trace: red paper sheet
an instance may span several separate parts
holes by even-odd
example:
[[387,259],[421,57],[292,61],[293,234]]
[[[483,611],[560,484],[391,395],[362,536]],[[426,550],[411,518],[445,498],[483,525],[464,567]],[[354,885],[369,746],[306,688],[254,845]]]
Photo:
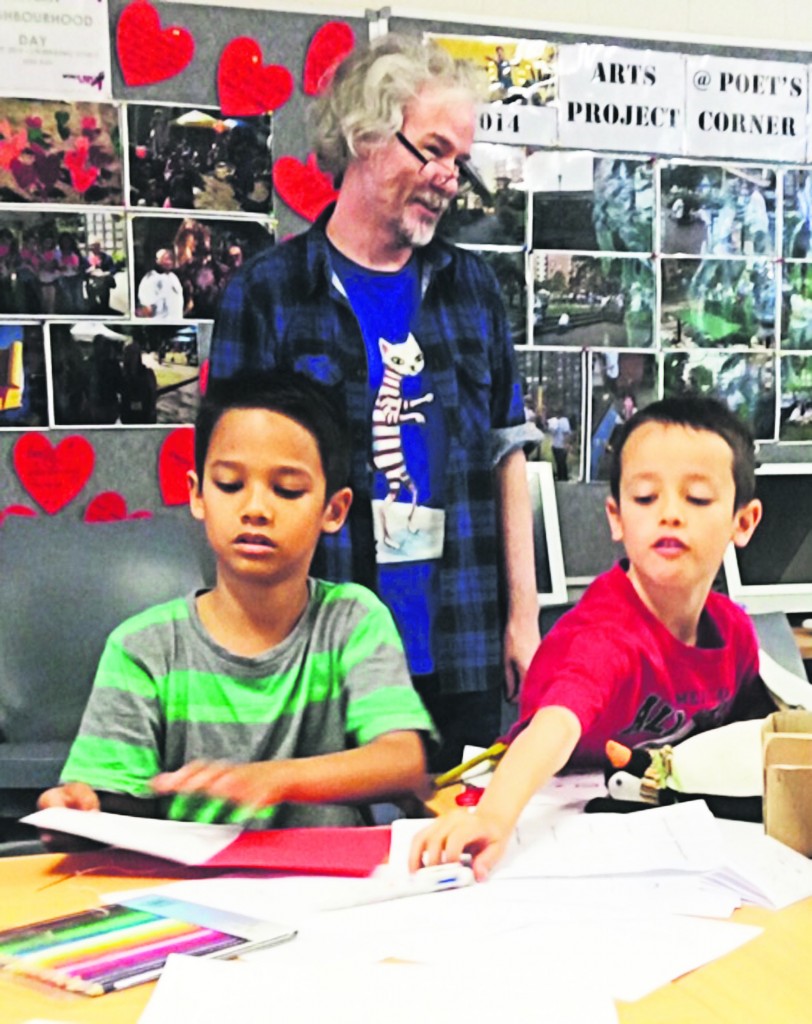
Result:
[[369,875],[388,855],[391,829],[387,826],[354,828],[324,827],[243,832],[235,841],[201,865],[206,867],[253,868],[315,874],[363,877]]

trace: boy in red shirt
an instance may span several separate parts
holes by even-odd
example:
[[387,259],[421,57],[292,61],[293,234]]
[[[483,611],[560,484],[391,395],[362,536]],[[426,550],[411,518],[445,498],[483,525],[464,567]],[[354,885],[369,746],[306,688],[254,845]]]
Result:
[[726,597],[710,591],[728,543],[745,546],[761,518],[761,504],[755,497],[755,459],[753,439],[737,416],[713,399],[687,397],[662,400],[636,413],[625,426],[615,449],[606,508],[613,539],[624,543],[627,558],[595,580],[574,609],[562,617],[536,653],[522,689],[519,722],[510,734],[510,745],[475,811],[451,811],[414,840],[411,866],[458,859],[465,850],[473,854],[476,876],[482,879],[501,856],[518,817],[532,794],[562,767],[602,763],[606,741],[613,738],[629,746],[675,743],[692,732],[766,714],[772,709],[758,675],[758,648],[753,627],[745,613]]

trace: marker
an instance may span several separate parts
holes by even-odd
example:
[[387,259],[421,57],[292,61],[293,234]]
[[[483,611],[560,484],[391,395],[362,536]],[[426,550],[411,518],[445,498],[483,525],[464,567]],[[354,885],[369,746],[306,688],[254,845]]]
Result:
[[405,887],[411,892],[405,892],[404,895],[429,893],[467,886],[475,882],[475,877],[472,868],[459,862],[451,862],[446,864],[434,865],[421,868],[409,876],[410,880]]
[[407,875],[398,873],[393,876],[388,875],[388,866],[384,865],[380,872],[374,873],[372,877],[382,880],[380,886],[362,902],[376,902],[404,897],[434,893],[469,885],[475,882],[474,872],[470,867],[458,862],[450,862],[445,864],[427,866]]

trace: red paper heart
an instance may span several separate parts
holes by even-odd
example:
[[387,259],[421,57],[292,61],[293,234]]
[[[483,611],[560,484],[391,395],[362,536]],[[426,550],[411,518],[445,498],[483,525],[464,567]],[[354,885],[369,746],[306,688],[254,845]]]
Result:
[[15,504],[0,510],[0,525],[9,517],[13,515],[24,517],[37,517],[37,512],[28,506]]
[[116,41],[119,63],[125,83],[129,86],[147,85],[168,79],[180,73],[192,60],[195,47],[194,38],[188,30],[174,25],[162,30],[158,13],[148,0],[135,0],[121,11],[116,30]]
[[261,114],[267,114],[269,110],[277,110],[288,101],[293,90],[293,75],[280,64],[262,65],[262,52],[256,40],[246,36],[239,36],[230,42],[222,52],[217,69],[217,94],[220,100],[220,111],[228,117],[251,117]]
[[85,164],[86,154],[65,153],[65,164],[68,168],[73,188],[79,193],[83,193],[94,184],[100,173],[99,168]]
[[166,505],[184,505],[188,500],[187,471],[194,469],[194,429],[190,427],[179,427],[167,436],[160,449],[158,470],[160,494]]
[[328,85],[336,66],[351,52],[355,44],[355,36],[351,27],[346,23],[337,21],[328,23],[319,28],[312,38],[307,53],[303,73],[303,91],[308,95],[315,95]]
[[278,194],[289,207],[308,221],[314,221],[326,206],[337,198],[338,192],[334,189],[331,177],[318,168],[315,154],[311,153],[304,164],[293,156],[282,156],[273,164],[273,184]]
[[91,475],[95,460],[94,449],[84,437],[77,435],[68,436],[54,447],[49,439],[42,433],[30,433],[22,436],[16,443],[13,453],[14,468],[24,488],[39,505],[49,514],[56,513],[76,497]]
[[84,521],[89,523],[119,521],[130,519],[137,519],[152,518],[152,513],[147,510],[138,510],[132,513],[128,513],[126,500],[119,492],[107,491],[96,495],[87,506],[84,517]]

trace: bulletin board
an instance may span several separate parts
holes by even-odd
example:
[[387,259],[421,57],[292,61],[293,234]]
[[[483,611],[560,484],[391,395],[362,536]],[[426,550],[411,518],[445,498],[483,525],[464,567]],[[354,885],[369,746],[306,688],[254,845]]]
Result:
[[[166,485],[165,466],[185,464],[218,297],[232,273],[251,255],[306,227],[336,193],[309,151],[305,125],[308,104],[338,57],[382,27],[428,36],[481,66],[490,92],[480,110],[473,160],[491,192],[490,201],[468,194],[449,211],[441,229],[454,243],[480,252],[503,287],[530,418],[570,420],[569,479],[604,480],[613,433],[636,408],[659,396],[693,389],[720,396],[749,422],[765,450],[784,460],[812,458],[812,194],[808,54],[758,51],[566,36],[538,30],[505,31],[395,17],[346,18],[141,0],[57,0],[62,23],[36,23],[25,0],[0,0],[0,239],[0,508],[52,514],[29,490],[14,455],[27,431],[39,435],[55,462],[64,437],[83,437],[94,451],[87,489],[70,499],[83,514],[98,493],[118,494],[129,514],[182,503],[181,488]],[[551,460],[549,430],[534,457]],[[107,24],[107,46],[100,45],[99,18]]]

